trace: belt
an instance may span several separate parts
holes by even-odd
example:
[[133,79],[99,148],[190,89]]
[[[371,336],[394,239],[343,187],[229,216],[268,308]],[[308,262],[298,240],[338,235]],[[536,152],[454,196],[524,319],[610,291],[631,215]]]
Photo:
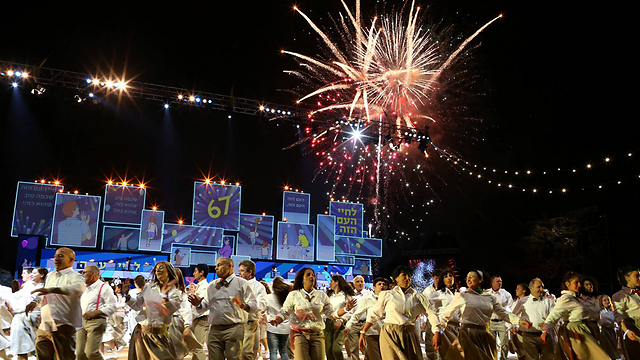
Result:
[[502,322],[505,320],[499,319],[491,319],[491,322]]
[[256,321],[257,320],[249,320],[248,319],[247,324],[250,324]]
[[208,315],[204,315],[197,317],[192,320],[195,320],[201,319],[208,318]]
[[519,332],[521,335],[534,336],[540,336],[542,333],[542,331],[521,331]]
[[219,330],[225,330],[234,327],[238,325],[245,325],[241,323],[234,323],[232,324],[210,324],[211,328]]
[[487,330],[487,327],[483,325],[467,324],[461,324],[461,328],[468,328],[480,330]]
[[168,335],[168,333],[169,325],[161,325],[157,326],[151,325],[141,325],[141,331],[143,332],[160,335],[163,334]]

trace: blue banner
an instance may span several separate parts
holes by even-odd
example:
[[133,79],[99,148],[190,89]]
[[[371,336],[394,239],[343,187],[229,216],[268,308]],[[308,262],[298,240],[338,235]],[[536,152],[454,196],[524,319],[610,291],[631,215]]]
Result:
[[103,212],[103,222],[124,224],[139,225],[142,219],[142,212],[145,206],[146,190],[147,189],[135,186],[113,185],[107,185],[105,189],[105,202]]
[[278,238],[276,246],[276,260],[283,260],[314,261],[314,239],[315,227],[314,225],[283,222],[278,222]]
[[62,246],[87,247],[95,247],[97,244],[97,236],[101,198],[100,196],[68,194],[56,193],[52,232],[49,241],[49,245]]
[[317,232],[316,255],[316,261],[324,261],[333,262],[335,259],[335,226],[336,220],[335,216],[329,215],[317,215]]
[[218,228],[205,227],[188,225],[170,224],[164,224],[162,246],[162,251],[169,253],[171,250],[171,244],[178,243],[188,245],[195,245],[220,248],[222,245],[223,230]]
[[139,249],[146,251],[162,251],[162,232],[164,221],[164,211],[150,210],[142,210],[142,221],[140,229]]
[[310,194],[300,193],[298,192],[284,191],[283,196],[283,210],[282,217],[285,222],[308,224],[310,217]]
[[364,215],[364,209],[363,204],[344,202],[338,202],[332,201],[330,204],[330,210],[329,214],[336,216],[336,235],[359,237],[363,237]]
[[274,216],[263,215],[241,214],[240,225],[240,230],[237,238],[236,255],[249,256],[255,259],[273,259],[273,234]]
[[194,188],[193,211],[192,217],[194,226],[201,226],[221,228],[227,230],[238,231],[240,226],[241,186],[216,184],[201,182],[194,182]]
[[104,226],[102,234],[102,249],[110,251],[116,250],[121,251],[138,251],[140,232],[140,228],[132,228],[112,226]]
[[19,181],[17,185],[11,233],[14,237],[20,234],[31,235],[42,235],[49,236],[51,233],[51,228],[54,211],[55,199],[56,194],[65,187],[61,185],[53,185]]
[[353,237],[337,236],[335,239],[335,254],[351,255],[355,255],[363,257],[382,257],[382,240],[374,238],[361,238]]

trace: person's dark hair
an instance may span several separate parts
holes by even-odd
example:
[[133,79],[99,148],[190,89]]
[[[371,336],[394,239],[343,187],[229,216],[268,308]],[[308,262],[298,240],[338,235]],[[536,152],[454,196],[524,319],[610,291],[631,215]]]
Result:
[[490,281],[491,283],[497,278],[503,278],[501,277],[503,276],[499,275],[495,274],[497,275],[493,275],[490,277]]
[[242,260],[239,264],[239,266],[243,266],[245,267],[247,271],[251,271],[252,275],[252,277],[254,277],[256,276],[255,269],[255,264],[253,261],[246,259],[247,260]]
[[206,278],[209,272],[209,266],[205,264],[198,264],[194,267],[200,272],[203,272],[204,277]]
[[26,271],[30,273],[35,269],[32,267],[24,267],[23,270],[23,272]]
[[[311,270],[314,274],[315,276],[315,272],[312,268],[308,267],[303,267],[303,268],[299,270],[296,274],[294,281],[293,288],[292,290],[297,290],[302,289],[305,287],[303,285],[304,275],[307,270]],[[317,281],[314,281],[313,289],[317,289]]]
[[36,267],[36,271],[37,270],[39,274],[43,275],[43,282],[45,281],[48,274],[48,269],[44,267]]
[[480,277],[481,281],[481,288],[483,289],[487,289],[491,287],[491,280],[492,278],[490,274],[486,271],[485,271],[478,269],[474,269],[469,271],[469,272],[473,272],[477,274]]
[[[338,283],[338,286],[341,292],[343,292],[348,296],[354,296],[355,294],[353,289],[349,284],[341,275],[336,274],[331,276],[331,280],[332,280]],[[331,296],[335,292],[330,287],[327,291],[327,295]]]
[[627,281],[625,277],[630,275],[633,271],[638,271],[638,267],[630,266],[626,266],[618,269],[617,274],[617,279],[621,286],[626,287],[627,285]]
[[382,277],[378,277],[374,279],[372,283],[374,287],[375,285],[375,284],[379,282],[383,282],[387,284],[388,287],[389,283],[389,280],[386,278]]
[[279,304],[283,305],[287,297],[292,288],[292,286],[285,281],[282,277],[278,276],[273,280],[272,289],[275,296]]
[[518,283],[517,286],[520,286],[523,290],[524,288],[525,294],[523,295],[527,296],[530,294],[528,293],[530,293],[528,284],[522,283]]
[[175,268],[177,283],[176,287],[184,293],[185,291],[186,293],[186,288],[183,274],[180,268]]
[[395,281],[395,279],[403,273],[407,274],[411,277],[413,272],[412,271],[408,266],[403,265],[399,265],[393,270],[392,275],[393,280]]
[[431,276],[431,277],[438,276],[436,277],[440,277],[443,272],[443,270],[439,268],[436,268],[432,271]]
[[259,280],[259,281],[265,288],[265,290],[267,294],[271,294],[272,292],[272,291],[267,282],[263,280]]
[[444,277],[449,274],[451,274],[454,278],[454,282],[453,287],[457,289],[457,284],[455,280],[455,275],[454,275],[453,271],[449,269],[444,269],[439,276],[437,284],[435,284],[436,289],[438,290],[442,290],[446,287],[444,283]]
[[568,290],[566,284],[568,282],[577,277],[580,280],[578,281],[582,281],[582,279],[581,275],[573,271],[568,271],[564,276],[562,280],[561,286],[561,290]]
[[[594,297],[598,296],[599,294],[599,288],[597,280],[595,278],[588,276],[586,276],[582,278],[582,285],[581,292],[589,296]],[[583,284],[587,281],[591,282],[593,286],[593,290],[591,293],[587,293]]]

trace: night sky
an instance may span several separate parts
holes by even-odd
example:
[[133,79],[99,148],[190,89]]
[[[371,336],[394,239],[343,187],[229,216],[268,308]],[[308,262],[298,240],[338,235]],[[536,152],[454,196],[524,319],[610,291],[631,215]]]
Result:
[[[394,201],[382,268],[404,261],[403,251],[430,248],[460,248],[459,254],[437,258],[442,262],[453,256],[462,272],[476,266],[502,275],[509,290],[537,275],[553,284],[569,268],[590,273],[609,286],[612,268],[637,261],[640,144],[636,130],[631,89],[636,75],[631,66],[631,16],[625,9],[547,2],[438,0],[433,2],[419,1],[424,13],[420,20],[446,29],[454,45],[500,13],[505,15],[476,38],[462,61],[451,69],[461,79],[446,90],[452,103],[440,105],[442,115],[452,126],[433,137],[471,163],[522,174],[477,178],[434,157],[428,167],[432,189],[412,198]],[[107,178],[145,179],[149,186],[147,205],[156,205],[167,212],[167,221],[190,220],[193,182],[209,175],[243,183],[243,212],[280,215],[284,184],[312,193],[312,212],[324,213],[329,201],[323,180],[311,181],[317,159],[303,155],[300,148],[281,150],[299,138],[292,122],[190,107],[173,107],[168,118],[160,103],[140,100],[105,101],[101,106],[73,103],[73,92],[51,89],[41,99],[30,95],[28,87],[14,90],[0,82],[0,115],[4,128],[2,216],[7,242],[17,181],[61,178],[68,188],[101,196]],[[291,105],[297,97],[289,91],[302,84],[281,71],[296,68],[294,59],[280,54],[281,48],[313,56],[319,52],[318,39],[304,19],[293,11],[291,1],[176,3],[166,7],[156,2],[123,2],[85,3],[80,7],[41,1],[32,4],[3,4],[3,39],[0,43],[0,59],[76,72],[124,74],[137,81]],[[582,239],[579,247],[562,252],[550,245],[536,245],[525,241],[535,223],[586,208],[593,209],[579,221]],[[300,1],[296,5],[325,30],[342,7],[339,1]],[[403,6],[401,2],[362,1],[363,19]],[[528,188],[525,193],[496,186],[498,182]],[[13,261],[13,254],[3,254],[3,261]],[[405,237],[394,236],[396,230],[407,232]],[[592,171],[584,171],[588,163],[594,164]],[[535,176],[521,175],[531,169]],[[534,194],[531,188],[547,189]]]

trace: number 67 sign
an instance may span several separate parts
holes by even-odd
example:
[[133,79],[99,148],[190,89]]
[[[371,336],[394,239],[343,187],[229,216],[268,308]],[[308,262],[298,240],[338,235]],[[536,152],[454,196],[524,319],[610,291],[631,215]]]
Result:
[[203,226],[221,228],[226,230],[239,231],[240,222],[241,186],[214,184],[195,181],[194,186],[193,215],[192,217],[194,226]]

